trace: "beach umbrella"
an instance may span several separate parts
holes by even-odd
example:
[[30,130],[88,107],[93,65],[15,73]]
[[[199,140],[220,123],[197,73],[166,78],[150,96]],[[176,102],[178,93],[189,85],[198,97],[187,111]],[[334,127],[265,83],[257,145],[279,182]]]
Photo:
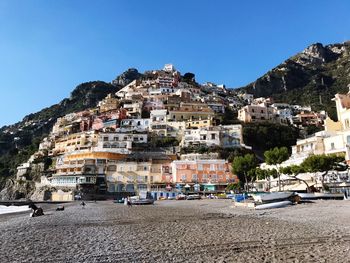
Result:
[[188,184],[187,184],[183,187],[188,188],[192,187]]
[[166,190],[169,190],[169,192],[172,188],[169,184],[166,186]]

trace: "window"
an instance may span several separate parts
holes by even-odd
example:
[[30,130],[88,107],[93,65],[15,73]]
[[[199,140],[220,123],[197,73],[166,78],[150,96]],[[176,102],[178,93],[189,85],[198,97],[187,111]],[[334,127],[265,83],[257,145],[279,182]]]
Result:
[[198,164],[198,170],[201,171],[203,170],[203,165],[202,164]]
[[215,171],[215,164],[210,164],[210,171]]
[[107,137],[103,137],[103,141],[108,141],[109,138]]
[[253,114],[255,111],[253,108],[252,110]]
[[116,171],[116,165],[111,165],[107,167],[107,171]]
[[192,177],[192,181],[197,181],[198,179],[197,174],[193,174]]
[[186,180],[186,175],[182,175],[181,177],[181,181],[185,182]]
[[164,166],[163,169],[165,173],[169,173],[169,167],[168,166]]
[[262,111],[261,109],[261,113],[264,113],[263,109]]
[[332,141],[331,145],[331,149],[334,150],[335,149],[335,145]]
[[215,134],[211,134],[211,139],[214,140],[215,140]]
[[114,137],[114,141],[118,141],[120,139],[118,137]]

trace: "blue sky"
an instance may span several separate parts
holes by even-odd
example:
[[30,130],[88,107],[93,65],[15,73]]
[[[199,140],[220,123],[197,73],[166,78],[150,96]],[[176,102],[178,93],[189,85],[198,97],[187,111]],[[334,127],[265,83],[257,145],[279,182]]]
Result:
[[165,63],[172,63],[182,72],[194,72],[198,82],[210,81],[225,84],[229,87],[240,87],[253,81],[267,71],[312,43],[319,42],[326,44],[346,41],[350,39],[350,1],[341,1],[269,0],[271,1],[191,0],[172,1],[142,0],[109,1],[67,0],[54,1],[46,0],[0,0],[0,89],[1,93],[0,114],[0,126],[17,122],[26,115],[58,102],[69,95],[75,86],[83,82],[94,80],[110,81],[129,67],[135,67],[141,71],[162,68]]

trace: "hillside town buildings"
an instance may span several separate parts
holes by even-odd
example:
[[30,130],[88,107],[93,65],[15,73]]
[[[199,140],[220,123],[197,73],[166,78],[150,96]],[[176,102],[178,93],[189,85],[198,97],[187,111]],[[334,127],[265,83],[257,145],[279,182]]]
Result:
[[[32,169],[35,158],[49,158],[48,167],[42,177],[40,186],[54,187],[58,191],[71,191],[70,196],[74,196],[73,192],[86,195],[99,194],[114,196],[142,191],[171,191],[178,193],[184,190],[197,192],[224,191],[228,184],[239,182],[237,176],[233,174],[230,162],[215,155],[215,151],[222,150],[228,152],[232,152],[242,148],[252,149],[244,143],[242,123],[252,123],[270,122],[296,126],[301,129],[305,126],[312,125],[320,127],[324,124],[326,130],[297,142],[293,149],[292,157],[286,163],[300,163],[308,154],[335,153],[344,153],[348,156],[350,141],[350,99],[349,95],[337,94],[335,98],[340,123],[332,122],[323,112],[313,112],[310,108],[284,103],[277,103],[269,98],[254,98],[252,94],[238,94],[224,86],[208,82],[201,85],[195,82],[194,75],[186,78],[170,64],[166,64],[163,69],[145,72],[142,78],[130,82],[114,94],[110,94],[98,103],[95,108],[65,115],[57,119],[50,133],[40,144],[39,151],[27,162],[18,167],[18,180],[25,180]],[[199,154],[203,149],[210,154]],[[238,122],[234,116],[237,112]]]

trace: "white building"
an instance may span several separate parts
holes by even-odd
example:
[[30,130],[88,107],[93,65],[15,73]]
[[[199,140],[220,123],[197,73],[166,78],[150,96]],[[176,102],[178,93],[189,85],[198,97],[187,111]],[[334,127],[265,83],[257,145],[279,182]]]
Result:
[[149,130],[150,126],[150,119],[146,118],[142,118],[138,119],[125,119],[121,120],[120,126],[120,130],[123,131],[133,131],[144,132]]
[[167,116],[167,110],[163,109],[159,109],[161,110],[153,110],[150,112],[150,116],[151,124],[156,123],[162,123],[166,122]]
[[188,129],[184,130],[184,135],[182,139],[181,146],[185,147],[197,145],[204,145],[209,147],[212,146],[220,146],[225,148],[236,147],[244,147],[243,139],[242,134],[242,125],[226,125],[224,126],[204,127],[197,129]]
[[175,67],[171,64],[165,64],[163,70],[167,72],[172,72],[176,71]]
[[98,146],[94,147],[94,151],[103,152],[111,152],[116,153],[127,154],[131,153],[132,147],[133,149],[133,144],[138,143],[146,143],[148,142],[148,138],[146,133],[101,133],[99,136],[97,145]]

